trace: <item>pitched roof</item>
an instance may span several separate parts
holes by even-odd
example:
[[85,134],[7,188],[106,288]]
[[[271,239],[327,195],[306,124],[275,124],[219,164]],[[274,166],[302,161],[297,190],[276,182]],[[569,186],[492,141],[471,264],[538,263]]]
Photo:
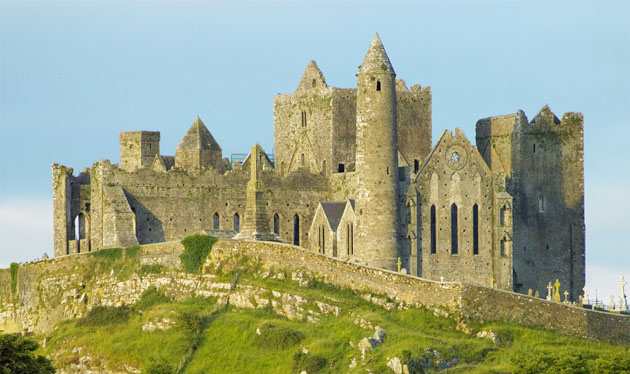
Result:
[[214,150],[221,150],[221,148],[199,117],[198,116],[176,149],[191,149]]
[[550,124],[558,124],[561,122],[558,118],[551,110],[549,106],[545,104],[532,120],[530,123],[535,124],[541,123]]
[[386,72],[395,73],[393,68],[378,34],[378,32],[375,36],[359,69],[359,73],[382,73]]
[[314,60],[311,60],[307,66],[302,76],[298,86],[298,90],[304,90],[308,89],[317,88],[327,87],[326,81],[324,76]]
[[332,231],[336,231],[343,214],[344,210],[345,210],[346,202],[320,202],[321,205],[324,212],[326,218],[332,230]]

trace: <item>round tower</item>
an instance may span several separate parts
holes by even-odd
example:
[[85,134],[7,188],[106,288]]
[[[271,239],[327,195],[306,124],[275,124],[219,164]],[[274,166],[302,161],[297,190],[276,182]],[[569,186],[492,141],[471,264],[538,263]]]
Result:
[[395,82],[395,73],[378,35],[376,33],[357,75],[356,167],[357,189],[356,211],[357,219],[356,256],[369,265],[393,270],[397,269],[397,261],[399,244],[398,235],[398,201],[397,194],[398,172],[397,120]]

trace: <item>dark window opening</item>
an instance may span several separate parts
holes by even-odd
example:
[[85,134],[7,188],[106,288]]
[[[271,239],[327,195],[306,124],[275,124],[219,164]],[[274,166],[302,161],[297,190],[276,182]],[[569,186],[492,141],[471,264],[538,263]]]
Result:
[[233,224],[234,226],[234,231],[238,233],[239,231],[240,233],[240,218],[237,212],[234,216]]
[[305,155],[303,154],[301,154],[301,166],[304,166],[305,164]]
[[305,111],[302,111],[301,114],[301,123],[302,127],[307,127],[307,116]]
[[386,172],[387,170],[387,175],[391,174],[390,173],[390,169],[388,166],[387,168]]
[[379,79],[377,82],[376,89],[377,91],[381,91],[381,83]]
[[295,213],[293,223],[294,227],[293,244],[295,245],[299,245],[300,243],[300,227],[299,216],[296,214]]
[[325,231],[324,227],[321,227],[321,237],[322,241],[321,244],[321,248],[322,254],[325,254],[325,246],[326,248],[325,241]]
[[315,88],[316,86],[316,79],[312,79],[312,87]]
[[478,205],[474,203],[473,210],[473,254],[475,255],[479,254],[479,242],[478,221]]
[[533,153],[536,153],[536,145],[534,142],[533,147]]
[[457,214],[458,216],[458,210],[456,204],[452,204],[451,209],[451,254],[458,254],[458,219]]
[[436,209],[435,205],[432,205],[431,208],[430,215],[431,215],[430,219],[431,221],[430,226],[431,234],[430,232],[431,238],[431,254],[435,254],[436,252],[436,239],[437,234],[436,229]]
[[414,160],[414,173],[417,173],[419,170],[419,162],[416,158],[416,160]]
[[219,230],[220,226],[220,218],[218,214],[218,213],[215,212],[213,216],[213,229],[215,230]]
[[273,232],[277,235],[279,235],[280,231],[280,219],[278,214],[274,214],[273,229],[274,230]]
[[339,163],[341,164],[338,164],[338,172],[345,172],[345,165],[343,163]]
[[353,228],[353,224],[350,224],[350,254],[353,255],[354,243],[354,239],[353,232],[354,232]]

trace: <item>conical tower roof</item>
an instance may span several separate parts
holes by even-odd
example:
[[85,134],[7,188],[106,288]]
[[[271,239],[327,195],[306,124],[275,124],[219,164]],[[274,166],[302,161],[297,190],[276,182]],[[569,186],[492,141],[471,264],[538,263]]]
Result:
[[221,150],[221,148],[200,118],[198,116],[176,149],[182,150],[191,149],[214,150]]
[[383,45],[377,32],[376,33],[362,64],[359,68],[359,74],[366,73],[383,73],[387,72],[395,74],[395,72],[388,57]]
[[319,68],[314,60],[311,60],[307,66],[303,74],[298,86],[298,90],[304,90],[308,89],[317,88],[327,87],[324,75]]

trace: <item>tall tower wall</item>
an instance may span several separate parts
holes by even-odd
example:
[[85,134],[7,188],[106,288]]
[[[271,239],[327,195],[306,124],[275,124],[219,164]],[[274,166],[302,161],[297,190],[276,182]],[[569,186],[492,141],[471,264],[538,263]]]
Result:
[[399,233],[398,199],[397,194],[398,172],[398,160],[395,73],[377,34],[375,37],[357,76],[356,169],[358,192],[356,203],[357,221],[357,239],[356,243],[357,257],[369,265],[391,269],[396,269],[397,265]]
[[121,168],[128,171],[133,171],[138,169],[152,166],[155,156],[159,154],[160,133],[151,131],[136,131],[132,132],[121,132],[119,136],[120,144],[120,152]]

